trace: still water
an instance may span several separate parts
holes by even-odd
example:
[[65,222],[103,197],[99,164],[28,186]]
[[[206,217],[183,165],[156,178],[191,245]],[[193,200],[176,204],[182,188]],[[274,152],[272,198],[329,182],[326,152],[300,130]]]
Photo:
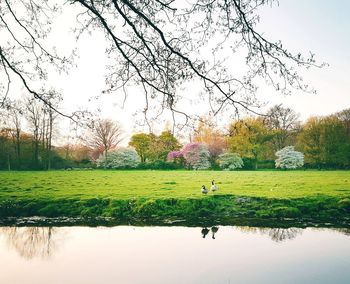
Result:
[[0,284],[31,283],[35,284],[48,283],[66,284],[111,283],[263,283],[338,283],[350,283],[350,229],[317,229],[313,228],[301,229],[297,228],[281,229],[224,226],[208,228],[176,227],[144,227],[119,226],[110,228],[104,227],[92,228],[86,227],[0,227]]

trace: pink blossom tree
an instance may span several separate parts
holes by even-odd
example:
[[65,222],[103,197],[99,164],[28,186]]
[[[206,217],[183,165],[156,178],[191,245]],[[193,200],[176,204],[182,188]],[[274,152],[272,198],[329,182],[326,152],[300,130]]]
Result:
[[186,163],[189,167],[197,170],[202,169],[206,169],[210,168],[210,154],[208,149],[206,145],[201,143],[189,143],[183,147],[181,151]]

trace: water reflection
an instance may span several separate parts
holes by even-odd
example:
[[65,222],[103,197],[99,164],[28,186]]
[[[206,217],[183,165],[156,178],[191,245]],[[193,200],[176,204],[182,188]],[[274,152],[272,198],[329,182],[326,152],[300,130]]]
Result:
[[[23,258],[30,259],[38,257],[44,259],[50,258],[66,240],[66,232],[70,230],[70,228],[51,227],[0,227],[0,235],[4,236],[8,248],[13,249]],[[274,242],[283,242],[292,240],[301,235],[305,229],[297,228],[272,228],[260,227],[238,226],[231,229],[247,233],[259,234],[267,236]],[[204,239],[211,232],[211,239],[215,239],[220,227],[214,226],[212,227],[207,227],[201,228],[201,235]],[[350,228],[336,228],[331,230],[345,235],[350,236]]]
[[276,242],[282,242],[287,240],[291,240],[295,238],[303,233],[303,229],[299,228],[274,228],[256,227],[252,227],[245,226],[241,227],[237,227],[240,231],[254,233],[259,233],[263,235],[268,235],[271,239],[272,240]]
[[208,233],[209,233],[209,229],[205,227],[206,228],[202,228],[201,233],[203,238],[205,238]]
[[214,226],[214,227],[211,228],[212,235],[212,239],[215,239],[215,235],[219,229],[219,228]]
[[336,231],[344,234],[345,235],[350,236],[350,228],[336,228],[338,229],[333,229]]
[[212,239],[215,239],[215,235],[219,229],[218,227],[214,226],[209,230],[207,227],[202,228],[201,232],[202,236],[202,238],[205,238],[207,234],[211,231],[212,235]]
[[57,237],[58,230],[60,235],[62,235],[64,231],[58,228],[48,227],[0,227],[0,233],[5,236],[6,242],[8,247],[16,250],[20,256],[26,259],[31,259],[35,257],[39,257],[45,259],[50,258],[57,249],[60,242]]
[[146,227],[118,226],[114,227],[60,227],[0,228],[0,283],[58,284],[67,283],[82,284],[111,283],[141,284],[146,283],[159,284],[198,283],[202,284],[221,283],[251,283],[288,284],[301,283],[316,284],[327,283],[348,284],[350,277],[350,247],[349,230],[341,229],[334,230],[313,228],[300,229],[260,228],[223,226],[191,227]]

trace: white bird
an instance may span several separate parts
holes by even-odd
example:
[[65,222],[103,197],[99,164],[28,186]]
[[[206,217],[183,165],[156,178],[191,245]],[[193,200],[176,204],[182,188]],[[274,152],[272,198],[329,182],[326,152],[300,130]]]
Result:
[[218,190],[218,186],[214,183],[214,180],[212,180],[211,191],[213,191],[213,192]]
[[206,189],[205,185],[202,185],[201,190],[201,191],[203,194],[207,194],[208,192],[207,187]]

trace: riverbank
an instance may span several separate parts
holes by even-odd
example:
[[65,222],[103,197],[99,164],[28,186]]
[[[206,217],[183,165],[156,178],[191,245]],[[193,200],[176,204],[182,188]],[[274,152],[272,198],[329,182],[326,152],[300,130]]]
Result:
[[[10,217],[30,217],[37,216],[54,218],[61,217],[98,223],[98,220],[124,224],[133,223],[156,224],[178,222],[189,223],[203,222],[230,223],[240,225],[245,222],[282,224],[287,223],[310,224],[328,224],[350,226],[350,171],[257,171],[251,172],[177,171],[53,171],[51,172],[0,172],[0,215],[2,219]],[[218,192],[201,195],[200,188],[203,183],[209,186],[211,179],[215,179],[219,188]]]

